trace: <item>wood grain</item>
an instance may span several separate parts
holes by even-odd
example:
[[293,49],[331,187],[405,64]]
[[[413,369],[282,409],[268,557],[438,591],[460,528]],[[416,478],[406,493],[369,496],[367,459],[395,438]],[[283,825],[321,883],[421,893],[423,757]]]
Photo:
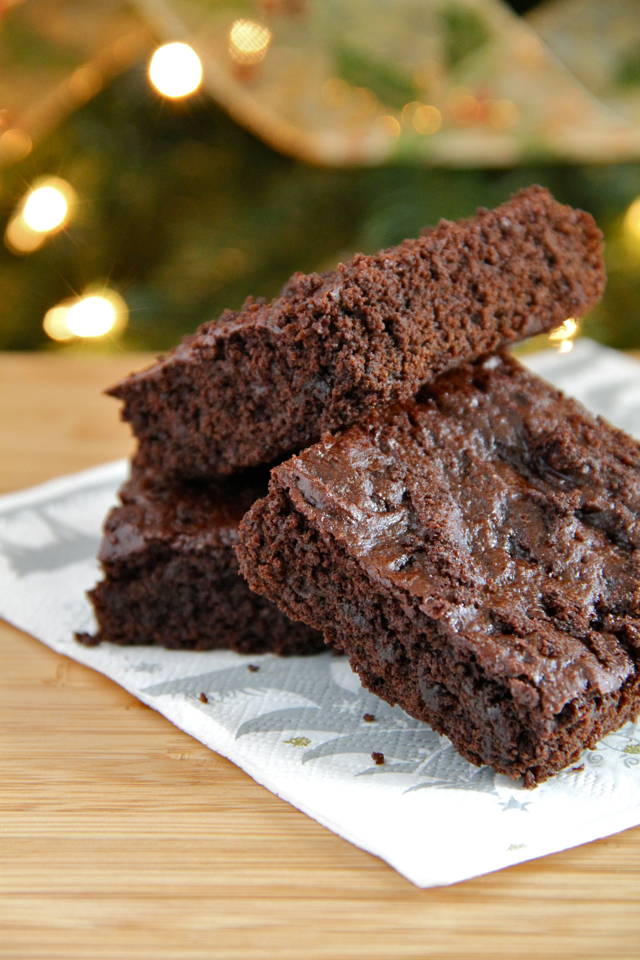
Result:
[[[640,958],[640,829],[448,888],[419,891],[377,859],[351,846],[263,789],[233,765],[201,746],[101,675],[57,655],[28,636],[0,623],[0,957],[6,960],[344,960],[426,958],[559,958]],[[0,486],[7,491],[130,453],[131,443],[114,402],[100,396],[100,389],[147,361],[147,357],[0,356]]]

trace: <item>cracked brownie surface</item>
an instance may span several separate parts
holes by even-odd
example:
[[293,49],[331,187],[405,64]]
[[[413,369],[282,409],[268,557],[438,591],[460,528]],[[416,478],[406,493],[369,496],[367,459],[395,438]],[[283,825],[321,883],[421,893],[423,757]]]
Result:
[[273,599],[284,611],[319,629],[346,652],[365,686],[448,736],[463,756],[533,785],[575,760],[581,750],[640,713],[640,561],[640,447],[629,437],[593,416],[502,354],[446,373],[414,400],[381,410],[337,437],[329,437],[273,470],[268,497],[256,502],[241,523],[240,566],[252,588]]

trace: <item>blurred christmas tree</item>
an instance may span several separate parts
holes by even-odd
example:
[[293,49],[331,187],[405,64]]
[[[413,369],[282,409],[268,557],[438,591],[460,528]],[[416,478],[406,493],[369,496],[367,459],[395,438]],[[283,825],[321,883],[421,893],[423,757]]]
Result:
[[[273,297],[293,271],[325,270],[359,249],[369,253],[416,234],[427,224],[471,214],[477,206],[493,206],[533,181],[547,185],[560,200],[591,210],[607,236],[610,280],[604,301],[584,323],[584,332],[617,347],[640,347],[640,206],[632,206],[640,194],[640,163],[606,165],[551,163],[489,169],[449,169],[425,165],[404,149],[384,165],[335,168],[309,164],[275,151],[239,125],[203,91],[183,100],[160,99],[148,82],[146,58],[107,82],[95,97],[75,104],[23,159],[5,166],[0,185],[0,210],[4,228],[12,222],[30,184],[50,174],[70,184],[77,199],[67,226],[26,255],[6,245],[0,249],[0,348],[29,349],[51,344],[41,325],[46,311],[73,295],[106,282],[125,298],[130,320],[117,343],[132,348],[163,349],[226,307],[238,308],[247,295]],[[402,113],[393,113],[412,92],[389,66],[343,45],[337,55],[341,81],[353,90],[375,88],[379,112],[370,121],[403,124]],[[485,37],[477,23],[472,32],[459,19],[461,4],[449,4],[447,55],[452,63],[472,56]],[[68,51],[59,68],[78,72],[87,58]],[[92,75],[84,73],[73,89],[86,90]],[[140,52],[148,35],[136,26]],[[5,148],[18,143],[8,128]],[[418,127],[413,120],[419,101],[409,119],[413,138]],[[481,93],[467,95],[482,107]],[[468,131],[468,121],[462,118],[461,131]],[[105,337],[102,347],[116,342]],[[24,35],[12,41],[24,45]]]

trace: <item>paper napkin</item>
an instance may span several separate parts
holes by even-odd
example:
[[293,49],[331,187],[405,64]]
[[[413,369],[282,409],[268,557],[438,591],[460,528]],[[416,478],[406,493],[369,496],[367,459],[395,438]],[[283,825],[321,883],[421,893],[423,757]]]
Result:
[[[640,823],[640,723],[628,725],[585,753],[575,765],[531,791],[488,768],[476,768],[458,755],[447,739],[363,689],[345,658],[326,653],[307,658],[247,657],[224,651],[184,652],[151,647],[124,648],[106,644],[87,649],[74,641],[74,632],[95,630],[92,612],[84,594],[100,577],[96,557],[102,523],[128,470],[123,460],[0,498],[0,615],[56,650],[107,675],[205,745],[229,758],[264,786],[339,835],[383,859],[419,887],[448,884],[602,837]],[[617,425],[640,437],[640,366],[629,358],[583,339],[568,353],[545,352],[526,359],[527,366]],[[386,762],[378,767],[371,759],[372,752],[383,752]],[[364,714],[373,714],[375,722],[364,722]]]

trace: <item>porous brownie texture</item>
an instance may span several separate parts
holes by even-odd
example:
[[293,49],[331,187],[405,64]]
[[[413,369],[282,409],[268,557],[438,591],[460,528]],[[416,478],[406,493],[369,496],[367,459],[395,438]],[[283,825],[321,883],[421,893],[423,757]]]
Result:
[[451,371],[412,401],[379,411],[338,437],[329,437],[273,470],[268,496],[256,502],[240,524],[239,564],[251,587],[278,603],[285,612],[317,628],[347,653],[364,686],[447,735],[468,761],[488,765],[531,786],[576,760],[581,751],[640,713],[640,567],[640,448],[631,438],[598,419],[502,354]]
[[283,655],[312,653],[326,648],[321,634],[303,624],[293,622],[272,603],[253,593],[239,573],[234,547],[238,539],[237,526],[245,510],[267,489],[266,471],[230,484],[161,484],[134,466],[132,477],[119,494],[123,505],[115,507],[107,518],[99,556],[105,577],[89,594],[100,627],[97,636],[78,638],[91,645],[104,640],[123,645],[157,644],[169,648],[202,650],[226,648],[242,653],[272,652]]
[[126,379],[108,392],[124,401],[123,415],[140,441],[140,462],[164,474],[197,479],[226,475],[247,467],[271,463],[318,440],[323,432],[355,423],[376,406],[406,399],[441,372],[512,342],[555,327],[570,316],[580,316],[601,297],[604,284],[601,235],[589,214],[557,203],[545,189],[532,186],[493,211],[480,210],[475,218],[455,223],[444,221],[424,235],[372,256],[360,255],[328,275],[295,275],[272,303],[248,300],[239,314],[227,310],[218,321],[207,323],[152,367]]

